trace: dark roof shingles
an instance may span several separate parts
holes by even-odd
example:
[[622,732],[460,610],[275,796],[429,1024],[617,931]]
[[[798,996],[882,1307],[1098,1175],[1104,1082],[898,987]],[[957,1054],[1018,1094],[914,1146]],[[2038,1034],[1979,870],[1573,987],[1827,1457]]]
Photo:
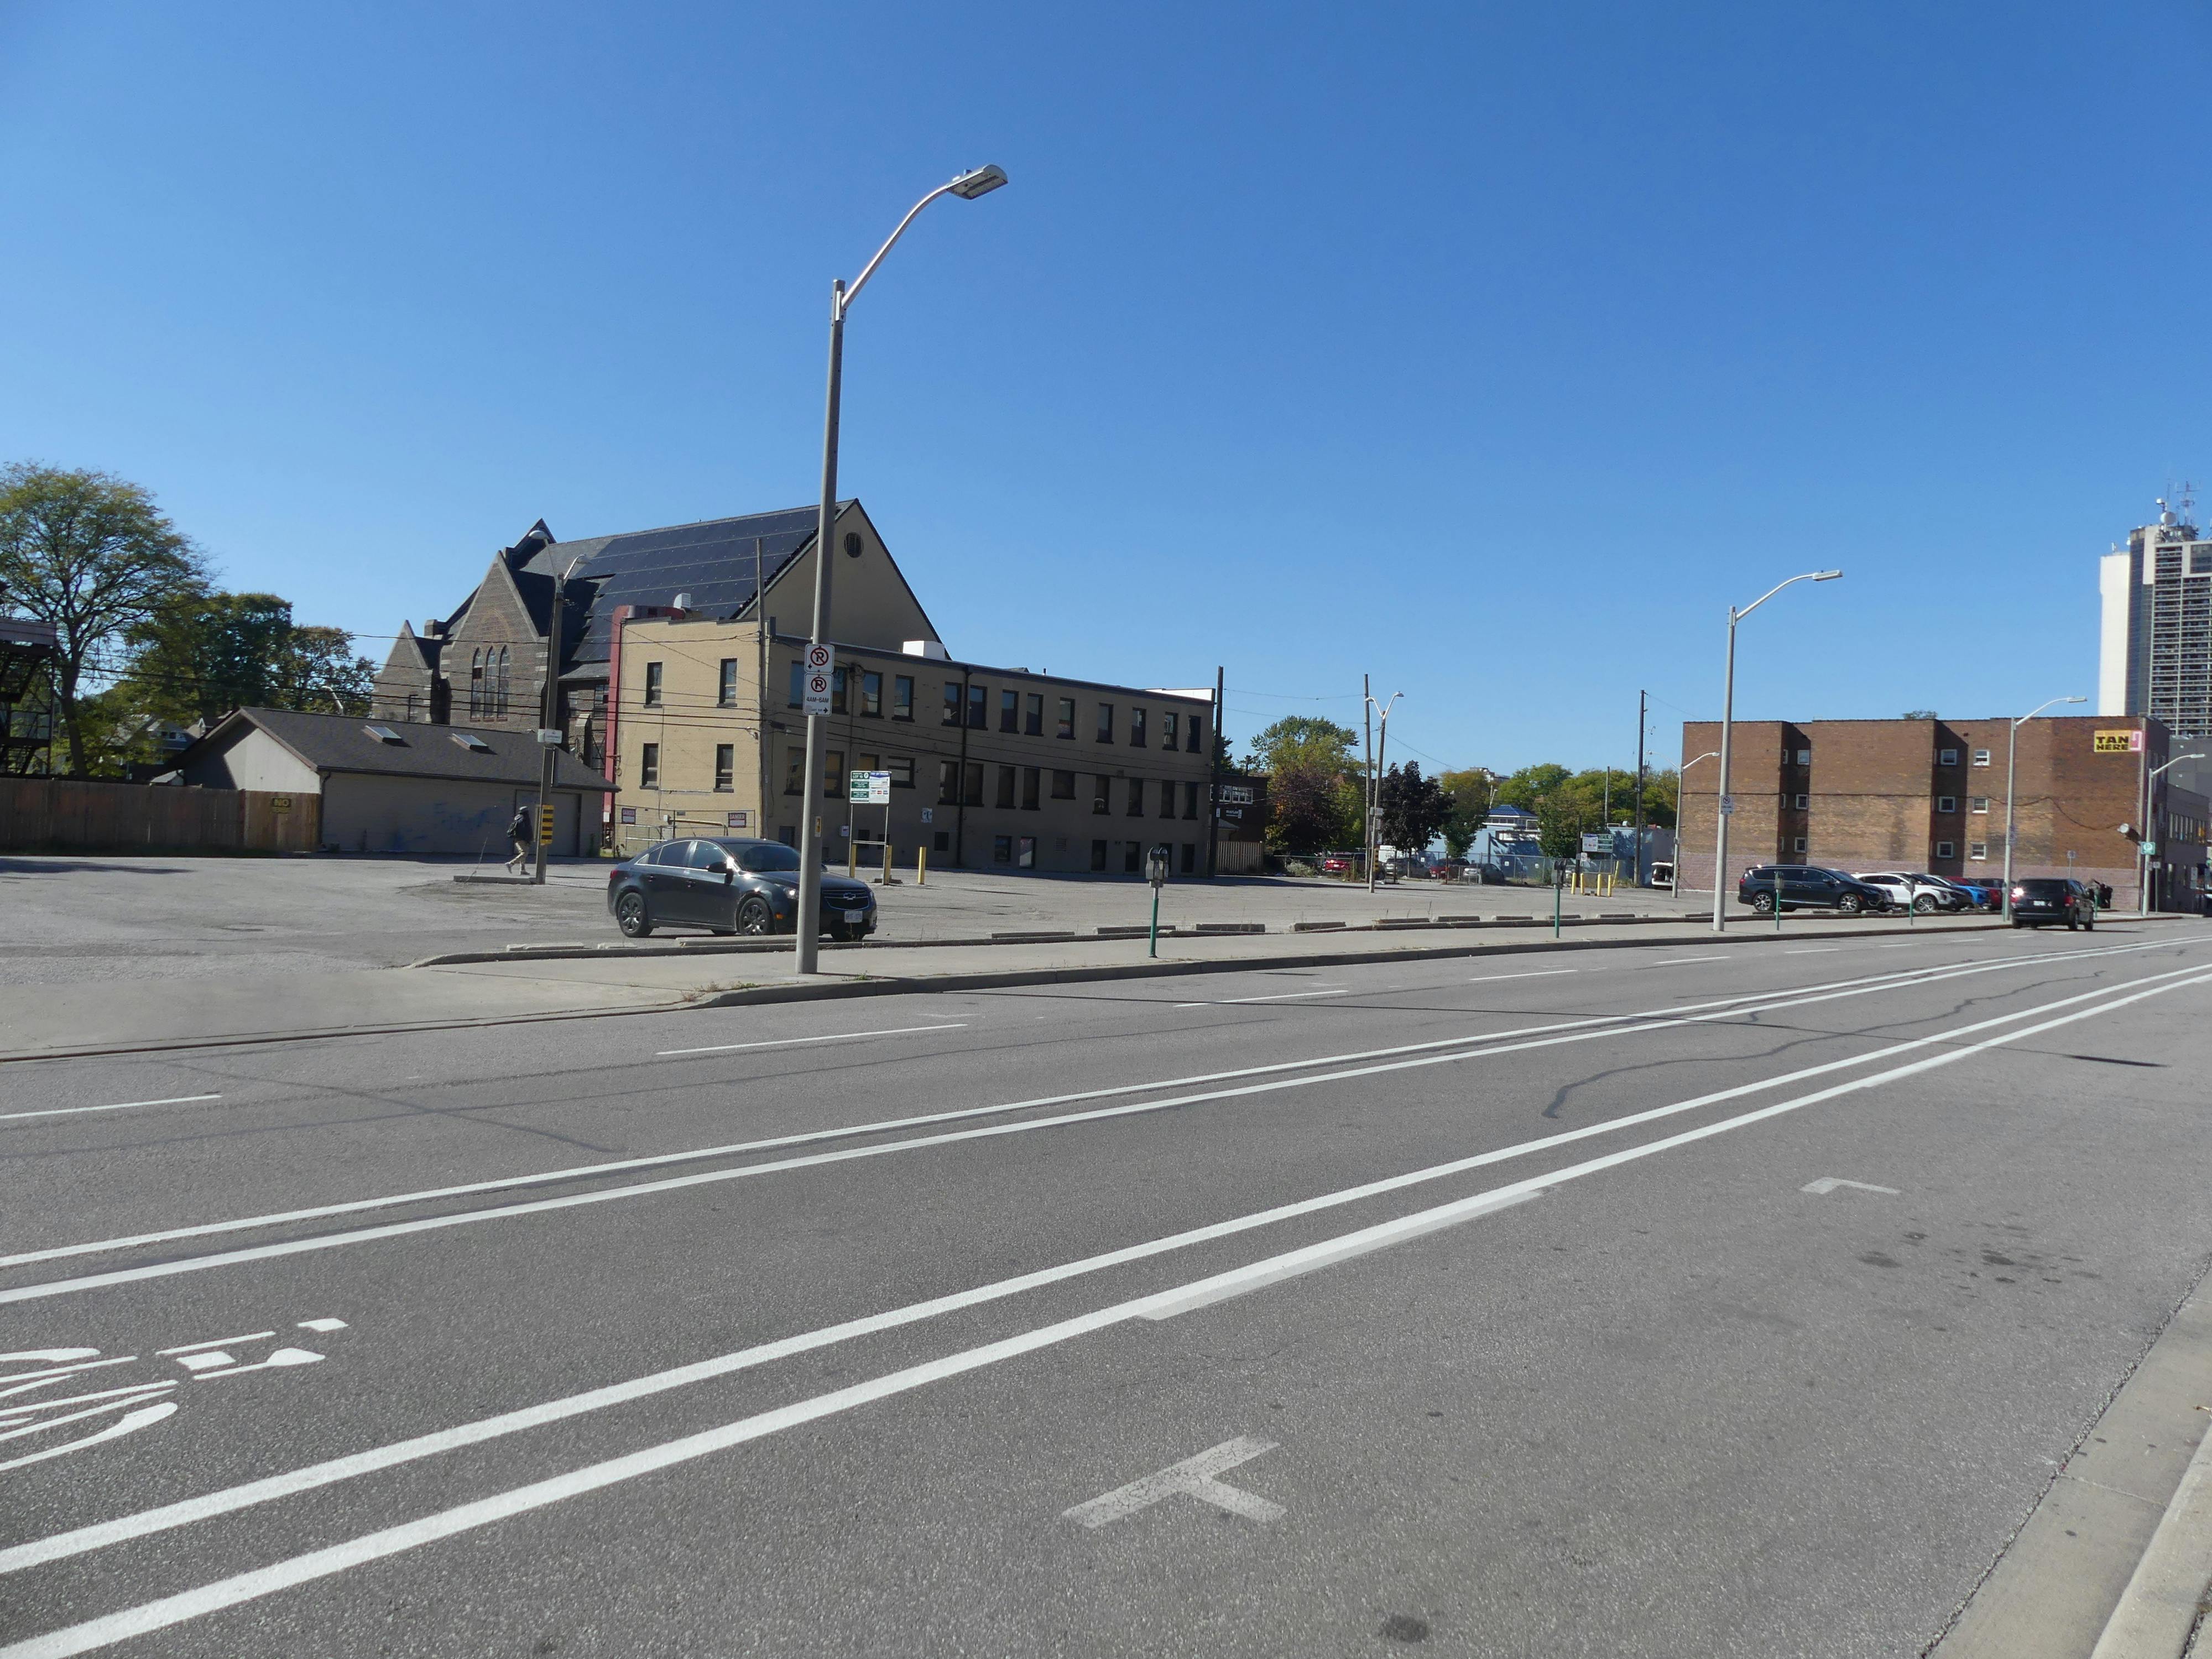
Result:
[[[338,771],[530,785],[539,779],[540,751],[532,732],[388,722],[352,716],[264,708],[239,709],[236,717],[260,727],[313,766]],[[602,776],[563,750],[556,767],[556,787],[600,791],[611,787]],[[389,744],[368,733],[368,726],[383,725],[400,736],[400,744]],[[460,732],[488,744],[489,753],[453,740]]]

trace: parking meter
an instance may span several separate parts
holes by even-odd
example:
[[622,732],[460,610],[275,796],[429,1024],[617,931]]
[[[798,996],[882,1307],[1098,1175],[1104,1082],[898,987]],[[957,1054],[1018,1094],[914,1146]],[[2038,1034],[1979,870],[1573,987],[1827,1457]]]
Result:
[[1161,844],[1150,848],[1146,861],[1146,877],[1151,885],[1157,889],[1164,885],[1169,878],[1170,852],[1168,845]]

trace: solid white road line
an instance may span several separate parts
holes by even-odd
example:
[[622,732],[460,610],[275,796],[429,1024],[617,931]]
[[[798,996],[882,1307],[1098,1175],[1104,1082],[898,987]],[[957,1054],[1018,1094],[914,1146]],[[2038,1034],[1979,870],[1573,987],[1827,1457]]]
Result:
[[1577,973],[1579,969],[1571,968],[1537,970],[1476,976],[1464,982],[1479,983],[1529,977],[1549,976]]
[[1802,947],[1787,950],[1783,954],[1790,955],[1827,953],[1834,953],[1840,951],[1843,947]]
[[0,1114],[0,1122],[70,1115],[76,1115],[173,1104],[203,1103],[224,1098],[219,1092],[199,1095],[92,1106],[47,1109],[30,1111]]
[[1493,1210],[1502,1200],[1558,1186],[1836,1098],[1953,1064],[1981,1053],[2172,991],[2212,982],[2212,973],[2198,969],[2194,978],[2154,985],[2035,1024],[1542,1175],[1281,1254],[1165,1291],[1145,1295],[516,1488],[2,1648],[0,1659],[63,1659],[173,1626],[601,1489],[1095,1333],[1202,1295],[1215,1299],[1305,1270],[1308,1266],[1422,1236],[1466,1213]]
[[1332,988],[1291,993],[1211,1000],[1185,1002],[1174,1005],[1176,1008],[1188,1008],[1237,1005],[1347,994],[1347,988]]
[[[2100,990],[1898,1044],[1858,1060],[1840,1060],[1658,1107],[1621,1119],[1590,1125],[1237,1217],[533,1406],[0,1550],[0,1574],[13,1572],[636,1400],[1036,1289],[1866,1063],[1881,1061],[2075,1004],[2116,994],[2125,987]],[[1407,1228],[1407,1237],[1485,1212],[1518,1193],[1534,1196],[1555,1181],[1541,1176],[1384,1225]],[[1197,1291],[1245,1283],[1235,1275],[1218,1275],[1154,1298],[1171,1311]],[[1369,1228],[1310,1250],[1323,1251],[1350,1244],[1355,1255],[1383,1236]],[[1272,1260],[1277,1267],[1308,1258],[1294,1252]],[[2160,984],[2127,999],[2131,1001],[2174,986]],[[2203,966],[2176,971],[2212,977]],[[1264,1261],[1238,1273],[1256,1273],[1271,1266]]]
[[[1212,1074],[1222,1079],[1268,1075],[1270,1081],[1047,1118],[925,1136],[474,1211],[462,1212],[0,1291],[0,1304],[485,1221],[537,1213],[1039,1128],[1056,1127],[1405,1069],[1623,1035],[1631,1036],[1960,977],[2025,964],[2014,959],[1844,981],[1795,994],[1755,994],[1689,1005],[1670,1015],[1604,1016],[1358,1053],[1317,1060],[1290,1061]],[[1127,1085],[908,1118],[477,1183],[21,1253],[0,1258],[1,1267],[466,1194],[952,1121],[1011,1114],[1026,1109],[1156,1091],[1171,1082]],[[1360,1057],[1410,1055],[1413,1058],[1297,1078],[1279,1076]],[[2112,956],[2160,947],[2140,945],[2111,948]]]
[[1732,953],[1686,957],[1671,957],[1649,964],[1654,968],[1722,961],[1732,959]]
[[672,1057],[854,1040],[934,1031],[948,1031],[966,1029],[967,1021],[914,1027],[770,1040],[658,1051],[655,1057]]

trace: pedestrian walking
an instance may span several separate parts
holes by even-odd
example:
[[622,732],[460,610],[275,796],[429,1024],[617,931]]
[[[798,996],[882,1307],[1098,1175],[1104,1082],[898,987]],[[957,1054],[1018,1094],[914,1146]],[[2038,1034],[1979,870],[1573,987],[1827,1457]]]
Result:
[[515,850],[505,866],[511,872],[520,872],[527,865],[532,855],[533,842],[530,811],[526,805],[518,805],[507,832]]

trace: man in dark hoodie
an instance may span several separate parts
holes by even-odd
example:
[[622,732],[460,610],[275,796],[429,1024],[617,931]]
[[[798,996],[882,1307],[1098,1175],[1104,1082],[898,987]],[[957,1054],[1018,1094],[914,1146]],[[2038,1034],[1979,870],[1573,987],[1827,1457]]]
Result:
[[519,805],[508,826],[507,834],[515,851],[505,867],[519,874],[526,869],[533,850],[530,808]]

